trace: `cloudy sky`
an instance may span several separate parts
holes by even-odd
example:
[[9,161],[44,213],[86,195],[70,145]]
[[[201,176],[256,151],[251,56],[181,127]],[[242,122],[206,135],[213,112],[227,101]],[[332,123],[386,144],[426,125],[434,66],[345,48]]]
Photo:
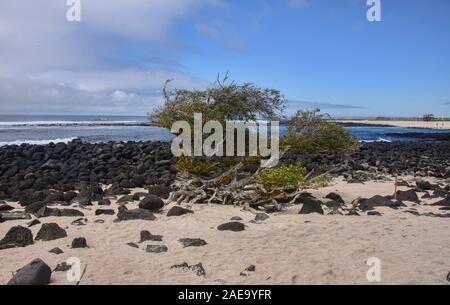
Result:
[[206,88],[215,80],[218,72],[225,73],[228,69],[232,78],[239,82],[250,81],[262,86],[280,89],[289,101],[289,110],[319,106],[333,115],[381,115],[414,116],[430,112],[443,116],[450,116],[450,0],[382,0],[382,22],[371,23],[366,20],[366,0],[128,0],[81,0],[81,22],[68,22],[66,0],[0,0],[0,113],[94,114],[143,115],[161,102],[161,87],[167,78],[175,79],[171,85],[180,88]]

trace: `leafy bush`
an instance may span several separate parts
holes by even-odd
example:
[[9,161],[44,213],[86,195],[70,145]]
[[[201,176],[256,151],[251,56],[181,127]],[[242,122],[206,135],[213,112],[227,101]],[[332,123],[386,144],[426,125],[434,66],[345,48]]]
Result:
[[320,110],[316,109],[312,111],[298,111],[297,113],[290,121],[288,134],[281,139],[281,146],[293,152],[300,152],[315,153],[321,151],[325,151],[343,153],[349,150],[357,144],[357,140],[353,137],[351,133],[342,126],[330,121],[328,116],[326,115],[319,114]]
[[275,169],[262,171],[257,178],[257,182],[261,184],[265,189],[269,191],[282,188],[295,188],[299,186],[305,180],[305,176],[307,171],[305,167],[299,163],[295,165],[281,166]]
[[213,160],[209,160],[205,158],[194,158],[192,157],[180,156],[175,166],[180,170],[187,173],[199,176],[207,176],[216,171],[219,164]]

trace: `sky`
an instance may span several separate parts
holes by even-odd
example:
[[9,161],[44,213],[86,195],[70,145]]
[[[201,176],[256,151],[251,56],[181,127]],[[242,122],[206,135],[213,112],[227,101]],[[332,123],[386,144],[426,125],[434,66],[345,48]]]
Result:
[[0,5],[0,114],[81,114],[144,115],[163,102],[161,89],[166,79],[172,79],[171,88],[202,89],[212,86],[219,72],[222,76],[227,72],[237,82],[252,82],[259,86],[279,89],[288,101],[287,114],[301,109],[318,107],[334,116],[419,116],[428,113],[450,118],[450,0],[381,0],[381,22],[368,22],[366,15],[369,8],[365,0],[110,0],[81,0],[81,22],[69,22],[65,16],[69,8],[65,0],[1,0]]

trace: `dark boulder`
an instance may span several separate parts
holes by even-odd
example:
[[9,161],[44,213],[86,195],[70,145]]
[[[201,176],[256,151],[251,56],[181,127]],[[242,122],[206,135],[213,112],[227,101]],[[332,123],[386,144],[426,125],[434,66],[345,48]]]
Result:
[[20,226],[16,226],[9,229],[5,236],[1,241],[0,239],[0,249],[12,248],[15,247],[24,247],[33,244],[33,236],[31,230],[27,228]]
[[151,195],[147,195],[139,204],[139,208],[142,209],[150,211],[157,211],[163,208],[164,207],[164,203],[158,196],[149,194]]
[[179,206],[174,206],[168,211],[167,215],[168,217],[177,216],[181,216],[186,214],[190,214],[194,213],[193,211]]
[[322,214],[323,216],[324,212],[322,206],[323,203],[319,200],[313,197],[303,198],[303,205],[300,211],[299,210],[299,214],[308,214],[315,213]]
[[13,276],[11,280],[6,284],[10,285],[45,285],[49,284],[51,276],[51,271],[50,267],[46,264],[39,258],[32,261],[32,262],[18,270]]
[[48,224],[43,224],[41,228],[38,232],[35,239],[38,240],[48,241],[67,237],[67,234],[65,230],[61,228],[58,224],[54,223],[46,223]]
[[413,190],[411,189],[407,191],[397,191],[397,200],[402,201],[407,201],[412,202],[419,203],[420,201],[418,197],[416,192]]
[[336,193],[332,192],[330,193],[326,196],[324,197],[326,198],[339,203],[343,204],[345,203],[341,196]]
[[218,230],[221,231],[230,231],[237,232],[244,231],[245,229],[245,225],[239,222],[230,222],[228,223],[222,224],[217,227]]
[[434,190],[436,186],[432,184],[428,181],[422,180],[420,180],[416,182],[416,185],[418,189],[426,191],[427,190]]
[[148,193],[159,197],[166,198],[167,198],[171,191],[172,191],[170,187],[162,185],[156,185],[154,186],[149,186],[148,189]]
[[127,210],[123,209],[119,211],[117,215],[117,219],[120,221],[137,220],[155,220],[156,218],[153,213],[147,210],[143,209],[139,209]]
[[373,209],[376,207],[384,206],[387,207],[392,207],[394,206],[394,202],[387,198],[383,196],[377,195],[374,196],[368,199],[360,199],[359,202],[359,208],[364,211]]

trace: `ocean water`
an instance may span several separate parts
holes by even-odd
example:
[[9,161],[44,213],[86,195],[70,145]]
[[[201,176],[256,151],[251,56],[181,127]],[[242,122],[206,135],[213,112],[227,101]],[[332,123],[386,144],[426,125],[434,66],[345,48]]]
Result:
[[[76,138],[80,138],[88,142],[96,143],[114,141],[114,142],[127,141],[169,141],[174,137],[168,130],[149,126],[148,127],[146,117],[142,116],[98,116],[40,115],[0,115],[0,146],[26,143],[35,144],[46,144],[52,142],[68,142]],[[386,133],[392,133],[419,132],[423,133],[438,132],[446,132],[441,130],[427,129],[399,128],[397,127],[346,127],[361,141],[419,141],[419,139],[407,138],[397,138],[385,136]],[[287,131],[282,126],[280,132],[281,135]]]

